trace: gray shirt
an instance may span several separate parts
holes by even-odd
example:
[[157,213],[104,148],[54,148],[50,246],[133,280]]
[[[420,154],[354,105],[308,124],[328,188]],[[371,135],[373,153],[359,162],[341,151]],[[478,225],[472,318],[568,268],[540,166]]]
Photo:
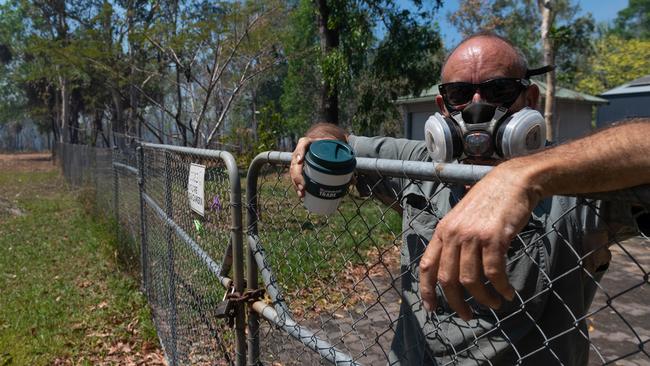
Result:
[[[614,230],[618,231],[621,222],[632,222],[627,205],[606,206],[602,202],[571,197],[557,196],[544,200],[534,209],[528,224],[513,241],[507,255],[507,274],[517,293],[513,302],[505,302],[497,312],[469,300],[474,312],[474,320],[464,322],[449,308],[439,287],[437,291],[439,306],[435,312],[429,314],[422,305],[419,288],[419,260],[432,236],[436,224],[462,197],[466,190],[462,187],[435,182],[373,176],[359,176],[356,181],[360,192],[369,191],[384,201],[399,202],[403,212],[400,283],[402,302],[389,357],[390,365],[480,365],[485,364],[512,365],[518,362],[525,365],[587,365],[589,340],[585,316],[596,291],[598,282],[606,270],[611,256],[607,248]],[[423,161],[429,160],[425,142],[394,138],[349,136],[349,142],[359,157]]]

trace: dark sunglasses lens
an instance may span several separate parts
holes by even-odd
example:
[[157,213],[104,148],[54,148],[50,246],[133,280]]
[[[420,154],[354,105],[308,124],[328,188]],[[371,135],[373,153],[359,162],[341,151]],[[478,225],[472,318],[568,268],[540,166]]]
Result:
[[496,79],[480,84],[480,91],[481,95],[487,102],[496,104],[503,103],[511,103],[517,98],[522,89],[522,85],[515,79]]
[[474,91],[473,85],[468,83],[453,83],[445,85],[445,97],[448,103],[454,106],[459,105],[465,104],[471,101]]

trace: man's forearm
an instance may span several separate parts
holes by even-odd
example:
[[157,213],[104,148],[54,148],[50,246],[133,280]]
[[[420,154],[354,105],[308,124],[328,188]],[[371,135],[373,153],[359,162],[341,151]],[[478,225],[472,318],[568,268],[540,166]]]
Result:
[[650,183],[650,119],[637,119],[598,132],[592,135],[534,154],[505,162],[495,169],[510,169],[512,173],[522,179],[524,184],[529,185],[540,198],[558,194],[577,194],[609,191]]

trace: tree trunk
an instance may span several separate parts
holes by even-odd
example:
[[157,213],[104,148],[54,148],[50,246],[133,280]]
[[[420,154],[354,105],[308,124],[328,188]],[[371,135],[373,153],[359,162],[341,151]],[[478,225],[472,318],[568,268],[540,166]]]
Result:
[[259,112],[257,109],[257,94],[256,87],[253,87],[251,91],[251,106],[252,124],[251,123],[252,140],[256,144],[258,141],[258,126],[257,115]]
[[69,98],[68,81],[63,77],[59,75],[59,87],[61,95],[61,101],[60,105],[61,109],[60,114],[60,142],[65,143],[70,142],[70,137],[68,128],[69,110]]
[[125,145],[125,136],[126,130],[124,114],[124,104],[121,96],[117,88],[119,87],[114,81],[111,86],[111,94],[113,103],[112,106],[111,116],[112,128],[111,128],[113,135],[114,144],[122,149]]
[[[339,45],[339,30],[338,26],[331,28],[327,26],[330,19],[330,9],[326,0],[317,0],[317,4],[319,12],[318,22],[322,58],[325,59],[332,51],[337,49]],[[338,125],[339,121],[338,108],[338,97],[339,87],[336,81],[329,83],[333,75],[323,75],[324,77],[321,93],[320,118],[323,121]]]
[[[553,42],[550,36],[550,31],[553,25],[555,14],[553,10],[553,2],[550,0],[538,0],[538,4],[542,15],[541,38],[542,37],[544,65],[553,65],[555,62],[555,52]],[[556,77],[554,69],[546,74],[546,86],[544,115],[546,126],[546,138],[549,142],[554,140],[554,129],[555,95],[555,81]]]
[[[176,74],[176,84],[177,104],[175,116],[175,121],[182,139],[182,146],[188,146],[188,142],[187,129],[182,120],[183,98],[181,87],[181,70],[179,69],[180,65],[176,64],[175,70]],[[189,124],[191,130],[191,120]]]
[[77,88],[69,88],[72,89],[69,94],[70,94],[69,110],[68,114],[69,116],[70,142],[74,144],[77,144],[81,142],[85,143],[86,135],[79,136],[80,133],[79,118],[81,114],[84,107],[82,98],[80,90]]
[[143,70],[142,65],[138,65],[140,53],[138,42],[133,35],[135,27],[135,23],[134,14],[136,10],[134,2],[128,2],[127,20],[129,37],[127,37],[128,41],[128,52],[127,57],[130,64],[128,78],[128,107],[126,111],[126,123],[128,134],[131,136],[137,136],[141,141],[142,137],[142,124],[138,122],[136,116],[138,104],[136,85],[136,74],[138,66]]

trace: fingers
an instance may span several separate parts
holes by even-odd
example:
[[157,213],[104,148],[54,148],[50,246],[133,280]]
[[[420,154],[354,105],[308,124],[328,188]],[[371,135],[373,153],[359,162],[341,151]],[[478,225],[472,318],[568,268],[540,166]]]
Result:
[[440,256],[442,249],[442,244],[436,235],[434,234],[421,259],[419,268],[420,286],[421,295],[425,309],[429,312],[433,311],[437,306],[437,302],[435,288],[436,288],[438,272],[438,266],[440,262]]
[[305,184],[303,176],[303,165],[304,157],[308,147],[311,142],[311,138],[304,137],[299,139],[298,143],[292,155],[290,170],[290,174],[292,182],[297,193],[300,198],[304,197],[304,186]]
[[[462,319],[467,321],[472,318],[472,312],[469,306],[465,301],[462,287],[459,280],[461,249],[461,245],[450,243],[449,245],[445,245],[441,253],[442,260],[440,264],[440,269],[438,275],[438,279],[445,295],[448,304]],[[472,258],[473,261],[480,260],[479,258]]]
[[498,293],[510,301],[514,298],[515,292],[514,288],[511,285],[506,274],[506,258],[505,253],[498,249],[502,246],[496,244],[488,246],[485,246],[482,251],[483,263],[483,270],[486,277],[492,284]]
[[449,307],[461,318],[467,322],[473,317],[472,310],[466,299],[465,289],[478,302],[496,310],[501,307],[502,299],[490,289],[485,280],[487,278],[499,293],[509,300],[514,298],[514,290],[508,280],[506,273],[506,263],[505,246],[496,241],[490,242],[481,241],[478,234],[465,236],[457,231],[458,227],[453,221],[441,222],[438,226],[420,262],[420,287],[422,299],[425,307],[429,312],[435,309],[437,302],[435,290],[436,285],[439,281]]
[[498,309],[501,305],[501,299],[489,290],[484,282],[482,260],[482,251],[478,243],[474,242],[464,246],[460,256],[460,268],[459,281],[467,290],[472,297],[478,302],[488,306],[493,309]]

